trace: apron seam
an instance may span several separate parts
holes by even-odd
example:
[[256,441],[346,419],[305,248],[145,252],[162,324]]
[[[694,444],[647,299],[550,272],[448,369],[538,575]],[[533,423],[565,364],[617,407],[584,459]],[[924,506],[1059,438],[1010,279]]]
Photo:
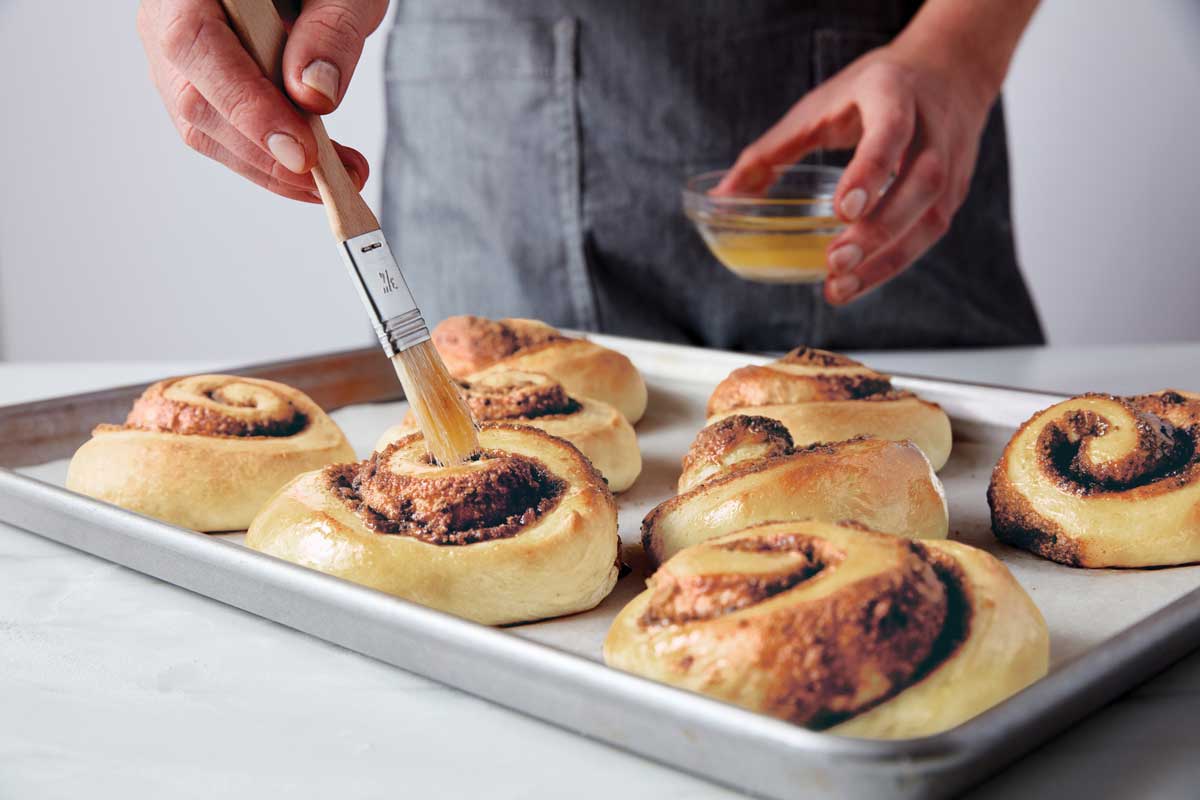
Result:
[[560,145],[558,154],[560,212],[562,217],[564,250],[568,289],[576,317],[575,323],[578,328],[589,331],[598,331],[598,318],[595,299],[583,250],[580,132],[575,63],[577,46],[578,24],[576,18],[566,17],[557,21],[553,27],[555,43],[555,92],[558,96]]

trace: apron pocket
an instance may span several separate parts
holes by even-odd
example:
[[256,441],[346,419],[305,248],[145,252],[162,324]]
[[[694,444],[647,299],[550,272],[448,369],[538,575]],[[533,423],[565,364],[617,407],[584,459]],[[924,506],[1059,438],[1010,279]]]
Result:
[[438,81],[443,82],[469,81],[551,80],[554,75],[555,57],[554,20],[467,20],[405,21],[395,24],[389,38],[385,72],[389,81],[400,82]]

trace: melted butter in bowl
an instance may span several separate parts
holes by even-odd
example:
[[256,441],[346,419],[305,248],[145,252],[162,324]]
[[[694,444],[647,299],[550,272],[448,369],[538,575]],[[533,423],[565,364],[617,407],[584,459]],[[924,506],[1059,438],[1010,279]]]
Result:
[[746,280],[777,283],[815,283],[823,281],[827,272],[826,249],[844,225],[833,213],[833,194],[842,172],[840,168],[801,165],[777,169],[775,183],[761,195],[714,196],[709,193],[725,175],[724,171],[705,173],[689,180],[684,190],[684,208],[712,253],[727,268]]

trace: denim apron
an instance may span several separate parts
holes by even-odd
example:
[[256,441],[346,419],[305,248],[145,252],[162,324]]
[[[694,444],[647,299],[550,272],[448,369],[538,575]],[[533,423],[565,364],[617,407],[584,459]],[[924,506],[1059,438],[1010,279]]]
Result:
[[[1032,344],[1043,341],[1039,321],[1016,262],[1010,219],[1005,131],[1000,103],[990,113],[968,199],[943,240],[905,274],[845,309],[823,303],[819,286],[758,284],[741,280],[716,263],[681,211],[680,190],[687,176],[732,164],[740,151],[780,118],[802,95],[867,51],[890,41],[920,5],[909,0],[399,0],[387,54],[388,135],[384,171],[383,226],[413,289],[430,322],[452,314],[535,317],[560,326],[732,349],[786,349],[801,343],[838,349]],[[845,163],[845,154],[824,154],[824,163]]]

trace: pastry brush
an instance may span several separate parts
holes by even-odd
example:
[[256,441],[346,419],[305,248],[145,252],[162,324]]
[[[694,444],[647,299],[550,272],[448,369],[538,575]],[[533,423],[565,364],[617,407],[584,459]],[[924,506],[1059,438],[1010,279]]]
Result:
[[[380,224],[356,188],[334,148],[320,116],[306,114],[318,146],[317,165],[312,172],[344,260],[386,355],[391,359],[434,461],[445,466],[465,461],[478,451],[477,428],[463,399],[431,341],[429,329],[380,228]],[[272,0],[220,0],[238,37],[268,78],[283,90],[282,57],[287,34]]]

